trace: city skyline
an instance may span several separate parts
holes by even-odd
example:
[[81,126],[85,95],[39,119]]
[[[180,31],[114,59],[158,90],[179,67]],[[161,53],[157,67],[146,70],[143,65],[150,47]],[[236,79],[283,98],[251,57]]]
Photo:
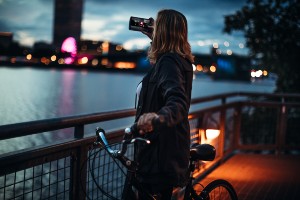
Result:
[[[229,50],[237,54],[247,54],[248,50],[245,47],[245,40],[242,33],[234,33],[230,36],[221,32],[224,26],[224,15],[233,14],[245,4],[245,1],[232,0],[224,2],[220,0],[204,1],[192,1],[194,2],[180,0],[168,1],[170,0],[160,1],[142,2],[135,0],[123,1],[119,0],[111,1],[105,1],[85,0],[83,9],[81,39],[85,40],[106,41],[121,44],[128,50],[142,49],[148,46],[150,41],[147,37],[138,32],[128,30],[128,21],[130,16],[149,17],[155,17],[158,10],[165,8],[176,9],[186,15],[189,23],[189,39],[194,53],[209,53],[214,43],[218,44],[219,48],[224,51]],[[42,41],[52,43],[53,39],[52,35],[54,19],[54,0],[38,0],[13,2],[12,0],[0,0],[0,31],[5,32],[12,32],[14,35],[14,40],[23,45],[31,46],[36,42]]]

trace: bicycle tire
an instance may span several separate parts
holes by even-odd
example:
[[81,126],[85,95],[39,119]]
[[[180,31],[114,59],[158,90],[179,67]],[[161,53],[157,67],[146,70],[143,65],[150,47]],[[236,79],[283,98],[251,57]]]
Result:
[[238,200],[238,198],[236,192],[233,187],[228,181],[222,179],[218,179],[211,182],[203,189],[199,195],[200,199],[209,200],[221,199],[224,200]]

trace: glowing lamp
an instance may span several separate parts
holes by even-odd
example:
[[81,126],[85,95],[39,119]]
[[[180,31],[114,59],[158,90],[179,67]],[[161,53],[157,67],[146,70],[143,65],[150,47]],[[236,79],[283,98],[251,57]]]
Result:
[[206,138],[211,140],[217,138],[220,134],[220,130],[216,129],[206,129],[205,133],[206,137]]

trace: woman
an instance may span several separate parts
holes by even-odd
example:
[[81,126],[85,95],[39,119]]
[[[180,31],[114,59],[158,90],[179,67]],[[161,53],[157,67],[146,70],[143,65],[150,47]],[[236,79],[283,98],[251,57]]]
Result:
[[[136,116],[136,120],[139,131],[139,136],[145,137],[151,141],[151,145],[137,145],[137,149],[136,159],[139,164],[138,178],[151,193],[161,196],[162,199],[171,199],[173,187],[182,187],[187,183],[189,158],[190,134],[188,115],[190,105],[193,73],[192,68],[193,57],[191,53],[191,48],[187,38],[187,21],[184,15],[177,11],[168,9],[159,11],[153,28],[154,28],[152,35],[146,34],[152,38],[152,43],[148,53],[148,58],[154,65],[144,78],[138,87],[138,103]],[[159,126],[154,126],[153,121],[159,121]]]

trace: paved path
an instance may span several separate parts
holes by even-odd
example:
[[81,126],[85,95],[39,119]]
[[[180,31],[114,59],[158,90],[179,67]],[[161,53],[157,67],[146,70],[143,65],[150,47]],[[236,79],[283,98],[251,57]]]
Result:
[[200,181],[202,184],[206,185],[211,181],[215,179],[220,178],[227,180],[233,185],[237,192],[239,200],[300,200],[300,156],[282,155],[269,155],[247,154],[237,154],[218,167],[204,179]]

